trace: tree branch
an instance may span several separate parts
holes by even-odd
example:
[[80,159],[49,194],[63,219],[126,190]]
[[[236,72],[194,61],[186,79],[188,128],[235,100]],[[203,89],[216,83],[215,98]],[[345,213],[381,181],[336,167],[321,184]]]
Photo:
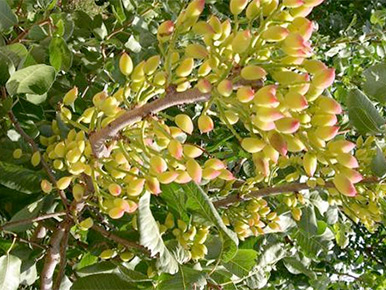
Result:
[[61,259],[60,252],[60,246],[66,232],[66,228],[71,225],[69,218],[66,218],[59,226],[57,230],[53,234],[49,244],[49,248],[47,252],[43,269],[41,275],[41,290],[52,290],[54,272],[57,265]]
[[[191,89],[180,93],[176,92],[174,87],[169,87],[165,97],[157,99],[142,106],[128,111],[105,127],[97,131],[90,134],[89,140],[91,144],[92,150],[96,158],[108,157],[110,153],[105,144],[106,141],[116,136],[119,131],[132,124],[139,121],[150,114],[154,114],[174,106],[208,101],[212,93],[202,93],[196,88]],[[250,85],[256,89],[263,87],[263,80],[252,81],[242,79],[234,84],[234,90],[244,85]]]
[[37,218],[23,219],[11,222],[6,223],[1,226],[0,225],[0,230],[5,230],[10,227],[22,225],[29,224],[47,219],[59,217],[67,214],[65,213],[67,212],[60,212],[56,213],[52,213],[36,217]]
[[[34,152],[38,152],[39,148],[34,139],[29,136],[23,129],[13,113],[11,109],[8,113],[8,116],[11,122],[15,128],[16,130],[31,147],[33,151]],[[41,159],[41,163],[43,167],[51,182],[52,183],[56,186],[56,182],[57,182],[54,174],[47,162],[42,157]],[[67,213],[68,213],[68,202],[67,198],[62,190],[58,190],[59,195],[62,201]],[[7,95],[5,87],[1,87],[2,93],[2,97],[4,100],[7,96]]]
[[46,250],[46,247],[40,244],[30,240],[24,239],[20,237],[14,233],[13,232],[9,232],[5,231],[5,234],[8,235],[12,236],[17,241],[23,243],[28,244],[33,247],[38,248],[45,250]]
[[53,290],[59,290],[62,281],[65,273],[65,269],[67,264],[66,254],[68,243],[70,231],[73,222],[71,219],[71,222],[67,223],[64,230],[64,234],[60,245],[60,254],[59,252],[60,258],[59,269],[55,282],[53,286]]
[[[19,42],[25,37],[27,36],[30,30],[33,26],[30,26],[32,27],[26,29],[19,34],[16,38],[9,42],[9,44],[13,44]],[[49,24],[51,25],[52,24],[50,18],[47,18],[42,20],[35,24],[40,26],[42,25]]]
[[137,249],[146,254],[149,254],[148,250],[144,247],[134,242],[129,241],[114,234],[104,229],[104,228],[94,224],[92,228],[92,229],[96,231],[107,238],[124,246],[128,249],[134,248]]
[[[287,184],[282,186],[263,188],[256,191],[252,191],[247,195],[238,195],[240,194],[230,195],[223,199],[213,202],[214,206],[217,208],[225,208],[235,203],[240,202],[247,201],[253,198],[259,197],[272,196],[288,192],[295,192],[303,190],[312,189],[334,188],[336,186],[331,182],[326,182],[324,186],[319,186],[312,188],[305,183],[297,183]],[[359,184],[370,184],[379,182],[379,179],[375,177],[370,177],[362,180]]]
[[105,141],[116,136],[120,130],[134,123],[139,121],[148,115],[153,114],[174,106],[206,101],[210,98],[210,93],[202,93],[197,89],[195,88],[181,93],[177,93],[173,90],[164,97],[151,102],[144,105],[128,111],[105,127],[91,134],[89,138],[95,158],[109,157],[109,152],[105,144]]
[[[66,253],[68,241],[69,236],[71,227],[74,223],[74,218],[70,215],[66,215],[66,218],[59,224],[58,228],[54,231],[49,244],[49,248],[46,254],[44,265],[41,275],[41,290],[49,290],[56,289],[53,286],[53,282],[54,272],[56,267],[60,262],[60,267],[55,286],[60,286],[65,270],[66,262]],[[74,199],[70,207],[70,212],[75,213],[81,210],[84,206],[84,202],[78,202]]]

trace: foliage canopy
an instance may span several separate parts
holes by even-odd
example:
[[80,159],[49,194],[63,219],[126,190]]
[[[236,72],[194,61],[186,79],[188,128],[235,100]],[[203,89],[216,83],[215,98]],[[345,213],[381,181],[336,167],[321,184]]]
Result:
[[158,1],[0,0],[0,116],[1,120],[0,189],[0,289],[344,289],[385,289],[386,240],[385,221],[386,204],[385,193],[386,157],[384,108],[386,101],[385,27],[386,17],[385,1],[342,1],[304,0]]

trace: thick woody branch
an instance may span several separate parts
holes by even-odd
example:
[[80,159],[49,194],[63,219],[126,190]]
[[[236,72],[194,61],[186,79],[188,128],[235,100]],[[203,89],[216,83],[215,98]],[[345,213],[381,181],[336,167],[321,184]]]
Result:
[[[45,259],[43,270],[41,274],[41,290],[49,290],[58,289],[64,275],[66,263],[66,253],[70,231],[71,228],[74,223],[74,217],[70,215],[66,215],[66,218],[60,223],[58,227],[53,233],[51,237],[48,250],[46,254]],[[81,211],[84,206],[84,201],[77,202],[75,199],[70,206],[70,212],[75,213]],[[60,262],[60,267],[55,285],[53,285],[54,274],[56,267]]]
[[[333,188],[336,186],[331,182],[326,182],[324,186],[319,186],[312,188],[305,183],[297,183],[287,184],[282,186],[263,188],[256,191],[252,191],[247,195],[242,195],[234,194],[236,195],[231,195],[223,199],[213,202],[214,206],[217,208],[224,208],[228,207],[233,204],[240,202],[247,201],[253,198],[271,196],[278,195],[284,193],[293,192],[297,192],[302,190],[317,189]],[[370,177],[362,180],[359,184],[370,184],[379,182],[379,179],[375,177]]]
[[72,221],[68,218],[60,224],[58,228],[53,234],[50,241],[48,251],[47,251],[44,265],[43,270],[41,274],[41,290],[53,290],[53,282],[54,272],[57,265],[61,259],[61,243],[64,238],[68,228],[71,227]]
[[[91,133],[89,138],[94,155],[98,158],[108,157],[110,153],[105,144],[106,140],[113,138],[123,129],[151,114],[155,114],[166,109],[179,105],[183,105],[208,101],[212,93],[202,93],[196,88],[191,89],[180,93],[176,92],[174,88],[171,87],[164,98],[157,99],[140,107],[128,111],[105,127],[93,133]],[[262,80],[250,81],[242,79],[234,84],[234,90],[244,85],[249,85],[257,89],[263,86]]]
[[55,282],[53,286],[53,290],[59,290],[62,281],[65,274],[65,270],[67,263],[66,255],[68,244],[69,236],[71,227],[74,221],[70,221],[72,222],[67,223],[65,229],[64,228],[64,233],[60,246],[60,250],[59,254],[60,258],[59,269]]
[[127,112],[112,122],[104,128],[101,129],[90,135],[90,141],[94,155],[98,158],[108,157],[109,152],[105,144],[106,140],[114,137],[124,128],[134,123],[139,121],[148,115],[157,113],[171,107],[184,104],[196,103],[206,101],[210,98],[210,93],[202,93],[197,89],[195,88],[181,93],[178,93],[173,90],[164,97],[141,106]]

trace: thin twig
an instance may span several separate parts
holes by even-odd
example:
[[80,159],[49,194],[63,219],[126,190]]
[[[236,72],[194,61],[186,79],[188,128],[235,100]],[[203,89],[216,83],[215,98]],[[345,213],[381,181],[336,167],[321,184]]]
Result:
[[212,283],[208,281],[207,280],[207,284],[208,290],[221,290],[224,288],[220,285],[219,285]]
[[18,5],[17,9],[15,13],[17,15],[19,15],[20,11],[21,11],[22,5],[24,1],[25,0],[20,0],[19,4]]
[[[29,32],[32,27],[31,27],[27,29],[26,29],[19,34],[16,38],[12,40],[9,44],[13,44],[18,42],[22,40]],[[38,25],[51,24],[51,20],[48,18],[49,19],[45,19],[35,24]]]
[[[34,139],[29,136],[23,129],[13,113],[11,109],[8,113],[9,118],[16,130],[31,147],[33,151],[34,152],[38,152],[39,148]],[[41,163],[43,167],[51,182],[55,185],[56,185],[56,179],[52,170],[48,164],[44,159],[45,158],[41,158]],[[62,201],[67,213],[68,213],[68,201],[66,196],[65,195],[64,191],[60,190],[58,190],[59,195]],[[2,93],[2,99],[6,99],[7,95],[5,87],[1,87]]]
[[[216,208],[227,207],[238,202],[246,201],[256,197],[274,196],[282,193],[291,192],[295,192],[303,190],[312,189],[334,188],[336,186],[331,182],[326,182],[325,185],[312,188],[305,183],[297,183],[287,184],[282,186],[272,187],[263,188],[256,191],[252,191],[247,195],[238,195],[240,194],[230,195],[223,199],[216,201],[213,203]],[[379,182],[379,179],[375,177],[370,177],[365,179],[360,182],[362,184],[368,184],[375,183]]]
[[25,239],[20,237],[14,233],[13,232],[9,232],[5,231],[5,234],[8,235],[12,235],[15,240],[22,243],[28,244],[33,247],[39,248],[45,250],[46,248],[46,247],[42,245],[37,243],[30,240]]
[[27,224],[31,224],[35,222],[41,221],[47,219],[54,218],[66,215],[66,212],[58,212],[56,213],[52,213],[36,217],[35,218],[23,219],[11,222],[6,223],[1,226],[0,225],[0,230],[5,230],[10,227],[18,226]]
[[148,250],[144,247],[140,245],[135,242],[132,242],[118,236],[110,232],[99,226],[94,224],[92,228],[92,229],[96,231],[107,238],[112,240],[124,246],[129,249],[134,248],[139,250],[146,254],[149,254]]

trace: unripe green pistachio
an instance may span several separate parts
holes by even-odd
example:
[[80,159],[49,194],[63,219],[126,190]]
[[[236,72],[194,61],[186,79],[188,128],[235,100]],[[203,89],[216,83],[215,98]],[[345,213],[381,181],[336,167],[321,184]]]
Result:
[[31,164],[35,167],[39,165],[41,160],[41,155],[39,151],[35,151],[32,155],[31,160]]
[[83,186],[79,184],[75,184],[72,189],[72,193],[75,200],[78,202],[82,200],[85,192],[85,190],[84,186]]
[[115,251],[111,249],[106,249],[108,250],[105,250],[101,253],[99,257],[104,260],[110,259],[114,257],[116,254],[116,252]]
[[159,42],[163,43],[169,40],[174,31],[174,24],[172,21],[168,20],[167,20],[160,25],[157,32],[157,38]]
[[199,147],[192,145],[188,144],[184,144],[186,145],[183,145],[183,152],[186,157],[195,159],[196,158],[200,156],[204,152]]
[[158,67],[160,63],[160,57],[159,55],[156,55],[151,57],[145,62],[143,69],[144,71],[147,75],[150,75],[154,73]]
[[177,68],[176,71],[176,75],[179,77],[186,77],[190,75],[193,69],[194,65],[194,59],[190,57],[186,58],[185,58]]
[[201,133],[207,133],[213,130],[214,126],[213,120],[207,115],[201,115],[198,119],[198,127]]
[[189,159],[186,164],[186,170],[192,179],[192,180],[198,184],[201,183],[202,175],[202,169],[198,162],[193,159]]
[[303,160],[303,166],[308,176],[312,177],[314,174],[316,170],[317,166],[317,157],[312,153],[308,152],[304,155]]
[[248,65],[241,70],[241,77],[247,80],[258,80],[264,78],[267,74],[267,72],[262,68],[258,66],[254,65]]
[[13,158],[18,159],[20,159],[23,153],[21,149],[17,148],[19,149],[15,149],[13,152]]
[[81,222],[80,221],[79,225],[82,230],[86,230],[90,229],[93,225],[93,221],[92,218],[88,217],[90,218],[87,218]]
[[180,114],[176,116],[175,115],[175,120],[174,120],[176,124],[180,129],[189,134],[192,134],[194,127],[193,123],[191,119],[188,115],[184,114]]
[[199,44],[189,44],[185,49],[185,53],[187,57],[189,57],[197,59],[203,59],[207,57],[208,56],[208,52],[206,48],[203,46]]
[[248,3],[248,0],[231,0],[230,3],[230,12],[234,15],[239,15],[246,7]]
[[244,138],[241,143],[242,148],[248,152],[251,153],[255,153],[261,151],[266,145],[266,144],[263,140],[253,137],[247,137],[249,138]]
[[289,33],[288,29],[278,25],[273,25],[275,26],[271,26],[266,30],[262,33],[262,38],[270,42],[278,42],[283,40],[287,37]]
[[68,176],[60,178],[57,182],[57,188],[60,190],[64,190],[68,188],[72,180],[72,177],[71,176]]
[[121,253],[120,256],[121,260],[125,262],[127,262],[134,258],[135,255],[131,252],[126,251],[126,252]]
[[225,79],[220,82],[217,87],[217,91],[223,96],[225,97],[229,97],[232,94],[233,90],[233,85],[231,81],[227,79]]
[[244,52],[248,49],[252,39],[252,36],[249,30],[243,30],[245,31],[241,31],[237,32],[235,36],[232,41],[232,48],[235,53],[239,53],[239,54]]
[[63,103],[67,106],[72,105],[76,99],[78,94],[78,89],[79,88],[75,87],[68,92],[66,94],[63,99]]
[[252,0],[247,7],[246,12],[246,17],[250,20],[254,19],[255,18],[259,15],[260,11],[260,0]]
[[133,69],[133,63],[131,58],[128,54],[124,52],[121,56],[119,60],[119,67],[121,72],[126,76],[130,75],[132,73]]
[[52,191],[52,185],[48,180],[44,179],[41,182],[41,188],[43,192],[48,194],[49,193]]

